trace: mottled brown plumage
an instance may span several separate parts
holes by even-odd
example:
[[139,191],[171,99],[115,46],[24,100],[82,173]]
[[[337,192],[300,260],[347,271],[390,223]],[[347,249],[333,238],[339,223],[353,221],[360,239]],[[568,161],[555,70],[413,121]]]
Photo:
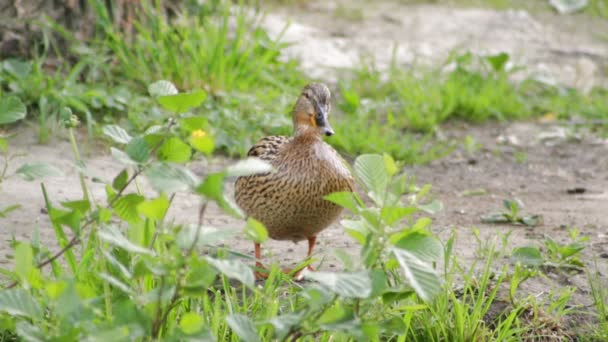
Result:
[[[323,199],[324,196],[334,192],[354,190],[354,181],[346,164],[336,151],[322,140],[322,135],[332,135],[333,131],[327,120],[330,95],[328,88],[322,84],[312,83],[304,88],[294,107],[294,137],[273,136],[265,137],[250,149],[248,155],[257,157],[271,164],[275,168],[274,172],[237,178],[235,189],[236,202],[248,215],[264,223],[271,238],[278,240],[288,240],[297,241],[308,239],[310,256],[317,234],[327,227],[337,219],[342,211],[341,207]],[[259,245],[256,244],[256,256],[259,260]]]

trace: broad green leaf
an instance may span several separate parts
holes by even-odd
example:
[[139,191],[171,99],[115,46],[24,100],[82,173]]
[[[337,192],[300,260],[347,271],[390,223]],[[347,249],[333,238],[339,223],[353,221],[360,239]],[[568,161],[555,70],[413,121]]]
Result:
[[247,223],[245,229],[245,235],[251,240],[257,243],[262,243],[268,239],[268,233],[266,228],[262,223],[255,219],[251,217],[247,219]]
[[388,154],[384,153],[383,155],[384,163],[386,169],[389,176],[390,177],[394,176],[398,171],[398,168],[393,158]]
[[405,274],[405,279],[407,280],[419,297],[426,301],[430,301],[441,292],[442,282],[435,269],[434,269],[430,260],[425,260],[420,258],[419,255],[425,252],[418,250],[414,252],[410,250],[395,247],[391,249]]
[[27,113],[27,108],[19,98],[15,96],[9,96],[7,97],[0,98],[0,125],[13,123],[17,121],[21,120],[25,118]]
[[443,248],[440,242],[435,238],[431,236],[417,232],[413,232],[402,237],[391,250],[396,257],[401,267],[404,271],[406,279],[419,296],[424,300],[429,301],[441,291],[442,282],[436,271],[433,267],[433,263],[440,261],[443,257]]
[[62,206],[66,208],[71,209],[78,212],[82,214],[84,214],[90,210],[91,208],[91,204],[89,200],[75,200],[73,201],[69,201],[61,202]]
[[520,247],[513,250],[511,255],[511,259],[522,264],[526,266],[532,266],[534,267],[542,265],[544,261],[540,252],[537,247]]
[[119,197],[113,204],[112,207],[114,210],[115,214],[123,220],[131,224],[137,223],[141,221],[137,211],[137,206],[145,200],[143,196],[133,193]]
[[[182,228],[177,235],[176,242],[179,247],[187,250],[196,239],[197,245],[197,247],[208,245],[211,245],[228,240],[240,233],[237,229],[219,228],[208,226],[202,226],[198,229],[196,224],[191,224],[183,227]],[[197,230],[199,235],[197,240],[196,236]]]
[[196,90],[189,93],[185,93],[170,95],[159,96],[157,100],[162,107],[169,111],[176,113],[184,113],[188,111],[193,108],[200,106],[206,97],[206,93],[201,90]]
[[206,132],[201,130],[194,130],[188,139],[188,141],[193,148],[202,153],[209,155],[213,152],[215,145],[214,140],[212,136]]
[[226,175],[222,172],[218,172],[209,174],[202,183],[197,189],[198,193],[216,201],[223,199],[224,179]]
[[39,326],[30,323],[26,321],[20,321],[16,325],[16,332],[18,336],[22,338],[23,341],[32,342],[43,342],[48,341],[48,336],[41,330]]
[[157,198],[152,200],[146,200],[137,205],[137,212],[150,219],[157,220],[163,219],[168,209],[170,204],[168,199],[163,194]]
[[389,180],[389,174],[386,168],[383,156],[374,154],[365,154],[360,156],[355,160],[354,167],[355,173],[357,177],[363,184],[367,190],[370,197],[376,204],[381,205],[386,192],[386,190]]
[[[406,250],[415,255],[422,261],[430,263],[437,262],[443,258],[443,247],[440,241],[432,236],[419,232],[414,231],[406,235],[395,243],[395,247],[404,250]],[[419,222],[423,219],[422,217]]]
[[47,282],[44,286],[44,291],[45,289],[47,295],[50,299],[55,300],[59,297],[68,286],[67,282],[64,280],[60,280],[62,281],[55,281]]
[[237,260],[225,260],[208,257],[205,259],[220,272],[230,278],[235,279],[250,287],[253,286],[255,281],[253,272],[249,267],[242,262]]
[[401,220],[406,217],[410,217],[419,210],[415,207],[390,207],[383,207],[381,210],[381,217],[387,225],[391,225],[396,222]]
[[351,192],[335,192],[325,196],[324,199],[334,203],[344,208],[349,210],[354,213],[357,213],[362,202],[355,193]]
[[178,94],[178,91],[174,84],[169,81],[164,80],[160,80],[152,83],[148,86],[148,91],[151,97],[157,97],[162,96],[173,95]]
[[158,192],[173,193],[187,190],[194,187],[199,181],[197,177],[188,169],[179,165],[175,165],[161,164],[159,163],[148,168],[145,173],[153,188]]
[[190,260],[189,267],[183,286],[185,292],[184,295],[198,296],[202,291],[206,291],[214,282],[218,273],[215,269],[204,260],[195,260],[197,261]]
[[345,273],[323,272],[313,272],[305,273],[304,278],[316,281],[331,291],[343,297],[352,298],[366,298],[372,293],[372,281],[368,272],[366,271],[359,272]]
[[30,244],[26,243],[19,243],[15,248],[15,273],[19,276],[22,281],[27,281],[31,272],[34,268],[34,257],[32,248]]
[[123,169],[114,179],[112,183],[112,187],[116,190],[119,191],[125,187],[127,183],[129,177],[127,169]]
[[31,72],[32,66],[32,62],[18,59],[11,58],[4,61],[2,65],[3,69],[15,77],[22,80],[29,76]]
[[176,137],[172,137],[164,142],[162,146],[158,149],[158,156],[160,160],[165,161],[179,163],[184,163],[189,161],[191,157],[192,153],[190,146],[185,143],[180,139]]
[[130,279],[132,278],[132,274],[130,270],[109,251],[104,249],[102,249],[102,253],[106,260],[120,272],[125,279]]
[[305,289],[300,292],[300,295],[306,300],[307,306],[314,310],[317,310],[322,308],[328,304],[333,301],[335,296],[331,293],[324,287],[316,283],[311,286],[306,287]]
[[114,142],[122,144],[127,144],[131,141],[132,137],[126,132],[126,130],[121,127],[117,125],[106,125],[102,128],[102,132],[107,136],[113,140]]
[[202,330],[204,325],[204,321],[202,317],[198,314],[194,312],[188,312],[181,316],[179,325],[182,331],[186,334],[191,335],[196,333]]
[[226,322],[237,336],[244,342],[257,342],[261,341],[254,323],[249,317],[239,314],[231,314],[226,317]]
[[270,324],[274,327],[274,339],[281,341],[285,338],[292,328],[298,325],[302,321],[303,315],[302,311],[297,313],[292,313],[286,314],[279,316],[274,317],[267,321]]
[[417,230],[422,231],[426,229],[431,225],[432,221],[430,218],[426,217],[422,217],[418,219],[412,227],[413,230]]
[[179,120],[181,128],[182,128],[188,132],[192,132],[198,130],[203,130],[207,129],[209,125],[208,122],[207,118],[206,118],[202,116],[192,116],[188,117],[180,118]]
[[126,152],[130,159],[140,164],[142,164],[148,161],[150,154],[150,150],[144,138],[139,136],[134,138],[130,140],[125,149]]
[[126,238],[121,232],[118,228],[112,225],[108,225],[102,228],[98,233],[99,238],[110,244],[130,252],[134,253],[150,255],[154,255],[153,251],[143,247],[135,244]]
[[318,320],[318,322],[323,330],[330,331],[334,331],[338,330],[347,332],[350,336],[356,335],[357,337],[361,337],[360,322],[359,318],[354,315],[353,309],[349,306],[345,306],[340,302],[338,302],[326,310],[325,311]]
[[117,161],[118,161],[124,164],[125,165],[137,165],[137,163],[130,158],[126,153],[120,150],[113,147],[110,148],[111,154]]
[[267,173],[273,171],[273,167],[268,163],[258,158],[252,157],[246,158],[248,159],[241,160],[234,164],[226,168],[226,175],[230,177],[237,177],[258,174]]
[[348,220],[346,219],[341,221],[341,224],[349,235],[359,242],[359,244],[364,245],[368,235],[371,231],[370,227],[371,227],[367,221],[361,219],[357,220]]
[[33,180],[49,176],[63,176],[63,172],[59,169],[49,164],[40,162],[30,163],[22,165],[16,172],[18,174],[23,178],[28,181],[33,181]]
[[581,243],[576,242],[563,246],[559,247],[559,252],[562,258],[567,258],[572,256],[585,249],[585,245]]
[[42,319],[42,310],[37,302],[32,297],[29,292],[21,288],[14,288],[10,289],[4,289],[0,291],[0,312],[5,312],[10,315],[27,317],[33,319]]

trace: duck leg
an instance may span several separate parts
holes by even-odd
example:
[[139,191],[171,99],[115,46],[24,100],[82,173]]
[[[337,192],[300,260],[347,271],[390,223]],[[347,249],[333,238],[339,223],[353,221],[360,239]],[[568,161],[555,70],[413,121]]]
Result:
[[[314,248],[316,241],[316,236],[313,236],[308,238],[308,248],[307,259],[310,259],[312,256]],[[310,263],[307,267],[308,270],[313,271],[314,271],[314,269]]]
[[263,265],[261,262],[261,247],[260,243],[254,243],[255,254],[256,264],[256,269],[257,269],[254,274],[256,279],[264,279],[268,277],[268,273],[266,272],[261,272],[263,271],[267,271],[267,270]]
[[[316,241],[316,236],[312,236],[307,239],[308,241],[308,251],[306,259],[310,259],[312,256],[314,248]],[[304,268],[299,270],[294,274],[293,278],[297,281],[299,281],[303,279],[303,272],[305,268],[309,271],[314,271],[314,269],[310,263],[309,265],[308,265]]]

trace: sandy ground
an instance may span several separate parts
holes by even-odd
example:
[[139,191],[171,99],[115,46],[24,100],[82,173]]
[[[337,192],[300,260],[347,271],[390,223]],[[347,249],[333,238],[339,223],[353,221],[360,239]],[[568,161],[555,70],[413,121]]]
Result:
[[[511,231],[509,248],[528,245],[541,245],[546,235],[561,243],[569,242],[567,227],[577,227],[589,240],[582,259],[590,265],[596,264],[603,281],[608,284],[608,156],[608,142],[583,131],[573,131],[573,126],[526,122],[475,126],[454,123],[442,129],[448,139],[461,139],[469,134],[482,146],[472,153],[459,149],[445,158],[424,166],[408,167],[405,171],[416,176],[420,183],[432,183],[434,196],[443,203],[445,209],[434,218],[433,229],[446,239],[453,230],[457,232],[457,255],[467,264],[478,258],[484,245],[476,241],[472,232],[477,227],[482,241],[489,241]],[[573,31],[571,22],[578,18],[550,16],[538,18],[521,11],[497,11],[429,6],[407,6],[394,2],[379,3],[365,7],[363,19],[354,21],[334,16],[336,6],[310,2],[303,9],[286,11],[278,10],[265,19],[272,34],[288,20],[292,24],[283,39],[294,43],[286,52],[291,56],[299,56],[312,77],[323,75],[330,84],[336,74],[326,71],[358,65],[361,54],[374,56],[380,65],[388,65],[395,42],[399,44],[396,54],[399,63],[410,64],[421,60],[432,63],[440,61],[453,49],[470,49],[478,53],[508,51],[518,63],[529,66],[528,72],[542,74],[564,84],[585,88],[603,81],[597,72],[608,55],[608,44],[598,41],[589,25],[582,25]],[[42,241],[52,249],[56,249],[54,234],[43,209],[44,203],[38,182],[27,182],[17,177],[12,177],[0,185],[0,208],[17,203],[23,207],[0,221],[0,268],[11,265],[9,242],[12,235],[29,240],[37,227]],[[25,155],[11,162],[11,171],[26,161],[46,161],[65,170],[65,176],[45,179],[45,184],[54,202],[77,199],[81,194],[69,144],[59,137],[50,145],[37,145],[32,129],[20,128],[11,142],[12,152],[23,151]],[[94,177],[110,181],[121,169],[121,164],[108,155],[109,148],[82,142],[93,197],[102,203],[104,199],[103,186],[90,181]],[[591,304],[585,274],[567,276],[558,272],[524,282],[523,289],[528,293],[541,296],[565,286],[576,286],[573,304]],[[508,225],[482,224],[479,216],[501,209],[502,199],[517,198],[524,203],[524,214],[541,214],[545,224],[534,228]],[[341,266],[332,256],[334,250],[341,249],[358,256],[359,248],[336,224],[321,234],[316,251],[319,259],[324,259],[321,269],[337,269]],[[265,245],[265,257],[284,266],[292,265],[305,255],[306,245],[287,242],[270,242]],[[196,223],[199,202],[196,197],[178,194],[169,216],[177,222]],[[219,227],[241,229],[244,224],[223,214],[213,205],[206,215],[207,224]],[[195,172],[202,173],[233,162],[219,158],[208,164],[200,162],[191,165]],[[238,237],[229,247],[251,254],[253,245]],[[478,196],[463,196],[464,191],[482,188],[486,193]],[[567,189],[584,188],[584,193],[570,195]]]

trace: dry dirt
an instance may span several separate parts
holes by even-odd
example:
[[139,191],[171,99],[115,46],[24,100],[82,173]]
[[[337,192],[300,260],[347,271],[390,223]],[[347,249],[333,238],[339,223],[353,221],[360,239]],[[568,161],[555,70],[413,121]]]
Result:
[[[604,283],[608,283],[608,142],[571,126],[534,122],[475,125],[452,124],[442,129],[446,137],[460,139],[469,134],[482,146],[472,153],[460,148],[448,156],[425,166],[407,167],[405,171],[416,176],[419,182],[433,184],[433,195],[443,203],[444,209],[434,219],[433,229],[446,239],[453,230],[457,233],[456,254],[468,265],[479,257],[486,242],[495,240],[500,244],[500,235],[511,231],[509,248],[527,245],[541,245],[545,235],[561,243],[569,241],[566,227],[577,227],[589,240],[582,259],[597,268]],[[412,63],[419,55],[434,63],[454,48],[471,49],[478,52],[508,51],[518,63],[526,63],[533,72],[549,72],[558,82],[583,87],[602,81],[595,75],[601,59],[608,57],[608,46],[599,43],[589,29],[573,31],[557,23],[576,19],[551,16],[536,18],[524,12],[509,12],[429,6],[404,6],[392,1],[367,7],[363,20],[355,22],[333,17],[331,6],[313,2],[301,12],[279,11],[267,17],[271,31],[288,20],[293,22],[284,39],[299,42],[288,49],[289,55],[302,57],[304,67],[314,76],[322,75],[327,68],[356,66],[361,53],[374,55],[379,63],[389,63],[393,42],[400,42],[402,47],[396,52],[401,63]],[[23,207],[0,220],[0,268],[11,265],[9,241],[13,234],[19,239],[30,239],[35,228],[39,227],[40,239],[52,249],[56,249],[54,234],[43,208],[44,203],[39,184],[12,177],[0,185],[0,208],[17,203]],[[37,145],[33,129],[21,128],[11,140],[12,152],[21,151],[26,155],[11,162],[10,171],[27,161],[46,161],[65,170],[65,176],[45,179],[45,184],[54,202],[79,198],[81,194],[69,144],[62,137],[47,145]],[[564,286],[576,286],[573,304],[590,305],[589,287],[584,274],[569,276],[550,272],[547,277],[535,278],[523,284],[524,291],[542,297]],[[90,185],[96,201],[104,202],[104,191],[100,184],[90,182],[93,177],[110,181],[121,169],[121,164],[108,155],[108,148],[83,141]],[[524,203],[524,213],[542,214],[545,224],[534,228],[519,226],[482,224],[479,216],[501,209],[502,199],[517,198]],[[343,249],[353,256],[359,253],[358,247],[337,224],[321,234],[316,250],[318,259],[327,259],[319,268],[331,270],[341,267],[332,256],[335,249]],[[270,242],[265,245],[266,259],[288,267],[305,255],[305,244],[294,245],[290,242]],[[199,201],[194,196],[178,195],[169,214],[176,222],[196,223]],[[206,217],[207,224],[219,227],[241,229],[244,223],[228,217],[212,206]],[[218,158],[211,163],[196,162],[191,167],[200,174],[233,161]],[[229,247],[251,254],[253,245],[243,239],[235,239]],[[486,193],[478,196],[464,196],[465,191],[482,188]],[[569,194],[568,189],[578,188],[586,190],[579,194]],[[480,244],[472,233],[475,228],[479,230]],[[334,74],[326,73],[330,83]]]

